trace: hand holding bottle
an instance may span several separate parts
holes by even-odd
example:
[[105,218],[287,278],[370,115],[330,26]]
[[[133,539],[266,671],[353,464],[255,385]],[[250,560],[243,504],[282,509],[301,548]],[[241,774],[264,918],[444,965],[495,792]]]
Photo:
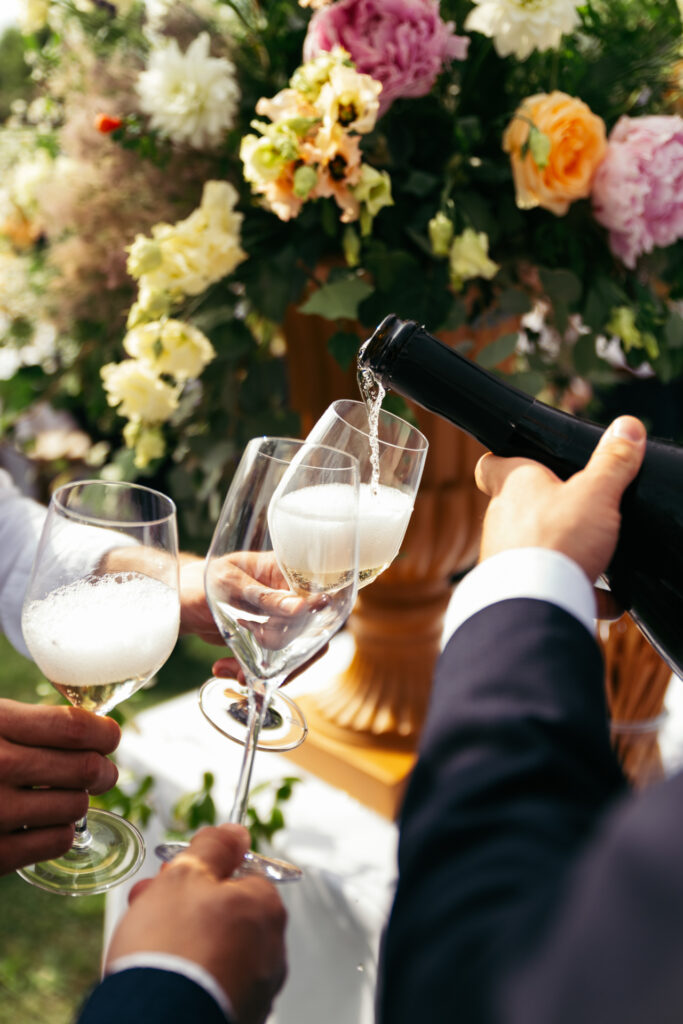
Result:
[[477,487],[492,498],[484,520],[480,552],[481,559],[513,547],[543,547],[558,551],[573,559],[593,583],[607,567],[615,551],[621,522],[620,503],[624,491],[638,473],[645,451],[646,432],[643,424],[633,417],[623,416],[614,421],[605,432],[585,467],[564,482],[549,469],[539,463],[524,458],[500,458],[488,453],[479,460],[475,472]]

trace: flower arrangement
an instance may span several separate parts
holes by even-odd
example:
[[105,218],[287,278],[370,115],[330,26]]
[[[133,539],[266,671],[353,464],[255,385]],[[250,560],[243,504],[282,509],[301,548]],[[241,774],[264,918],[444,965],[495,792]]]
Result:
[[[228,473],[247,436],[297,430],[287,399],[282,323],[289,307],[335,321],[330,350],[346,366],[358,350],[357,323],[371,329],[389,312],[422,321],[435,331],[475,328],[483,319],[519,317],[520,325],[477,357],[492,367],[503,363],[519,386],[569,406],[633,370],[670,382],[683,372],[683,132],[681,10],[673,0],[209,0],[22,0],[25,53],[32,70],[31,92],[0,130],[0,303],[6,348],[13,352],[0,392],[5,429],[38,397],[72,410],[92,440],[91,462],[103,475],[152,475],[178,498],[188,535],[200,538],[217,513]],[[197,494],[207,502],[204,519],[197,511]]]

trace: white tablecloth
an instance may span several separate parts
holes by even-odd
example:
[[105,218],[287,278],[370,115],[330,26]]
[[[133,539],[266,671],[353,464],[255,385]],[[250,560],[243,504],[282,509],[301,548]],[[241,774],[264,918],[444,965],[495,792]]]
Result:
[[[276,853],[304,868],[304,880],[279,887],[289,913],[287,933],[289,976],[268,1024],[372,1024],[379,942],[395,884],[396,826],[340,791],[302,770],[279,754],[257,751],[252,784],[293,775],[302,779],[285,808],[286,829],[275,836]],[[164,837],[170,809],[181,794],[200,788],[205,770],[217,776],[213,791],[220,820],[225,820],[231,804],[242,749],[213,729],[200,712],[195,691],[137,716],[134,727],[127,727],[117,754],[118,763],[139,777],[149,774],[155,776],[154,801],[159,810],[144,832],[148,851],[144,865],[133,881],[156,874],[159,865],[152,848]],[[330,666],[345,656],[345,638],[340,636],[331,651],[288,689],[292,696],[313,689],[330,676]],[[107,895],[105,922],[105,944],[126,905],[129,885],[122,885]]]

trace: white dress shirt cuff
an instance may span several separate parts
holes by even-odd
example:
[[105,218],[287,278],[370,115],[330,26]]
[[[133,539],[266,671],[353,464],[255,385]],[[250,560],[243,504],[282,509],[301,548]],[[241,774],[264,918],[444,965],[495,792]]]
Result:
[[204,989],[214,1000],[228,1019],[235,1021],[234,1012],[227,995],[212,974],[195,962],[176,955],[160,952],[147,951],[132,954],[118,958],[108,965],[104,975],[109,975],[133,968],[154,968],[171,972],[184,976]]
[[521,598],[539,599],[559,606],[577,618],[593,634],[595,630],[596,602],[592,584],[578,564],[563,554],[549,549],[528,547],[506,550],[484,560],[466,575],[457,588],[449,606],[444,642],[472,615],[490,605],[506,599]]

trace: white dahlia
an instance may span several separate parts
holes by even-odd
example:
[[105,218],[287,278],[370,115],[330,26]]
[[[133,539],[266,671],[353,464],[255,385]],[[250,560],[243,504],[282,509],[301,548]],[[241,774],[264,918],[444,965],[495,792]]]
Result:
[[188,144],[197,149],[218,145],[233,124],[240,95],[234,65],[226,57],[214,58],[209,55],[210,36],[205,31],[196,37],[183,54],[175,39],[166,40],[151,50],[146,70],[138,76],[137,88],[142,111],[150,117],[150,125],[178,144]]
[[523,61],[535,50],[541,51],[558,48],[563,35],[572,32],[580,22],[576,9],[582,0],[472,0],[477,6],[467,15],[464,28],[468,31],[476,31],[492,39],[497,53],[501,57],[512,55]]

